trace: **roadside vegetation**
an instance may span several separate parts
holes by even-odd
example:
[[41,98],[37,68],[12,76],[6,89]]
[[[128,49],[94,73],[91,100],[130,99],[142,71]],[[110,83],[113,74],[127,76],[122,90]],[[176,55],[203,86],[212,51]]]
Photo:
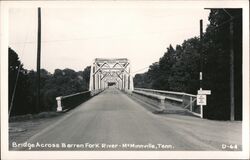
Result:
[[[36,109],[36,71],[32,70],[28,70],[23,67],[23,65],[16,52],[9,47],[9,110],[11,102],[13,95],[13,106],[11,112],[11,116],[28,114],[32,114],[41,112],[56,111],[56,97],[58,96],[67,95],[88,90],[90,67],[87,67],[82,71],[77,72],[71,69],[65,69],[61,70],[56,68],[53,74],[42,68],[40,72],[41,77],[40,82],[40,108]],[[17,83],[15,94],[13,94],[14,89],[16,80],[17,78]],[[18,79],[17,74],[20,67]]]
[[[203,46],[199,37],[194,37],[184,41],[181,45],[174,47],[170,45],[167,50],[161,58],[150,66],[148,71],[142,74],[135,75],[134,82],[135,87],[147,88],[163,90],[167,90],[185,92],[193,94],[197,94],[197,91],[200,87],[199,76],[201,61],[201,45],[202,47],[202,51],[203,75],[202,88],[212,90],[212,95],[207,96],[208,104],[204,109],[204,117],[211,119],[228,120],[230,117],[230,43],[230,17],[226,12],[221,9],[219,10],[211,10],[209,17],[210,24],[207,27],[203,37]],[[235,118],[238,120],[242,120],[242,9],[227,9],[228,13],[234,17],[233,26],[234,69],[235,109]]]

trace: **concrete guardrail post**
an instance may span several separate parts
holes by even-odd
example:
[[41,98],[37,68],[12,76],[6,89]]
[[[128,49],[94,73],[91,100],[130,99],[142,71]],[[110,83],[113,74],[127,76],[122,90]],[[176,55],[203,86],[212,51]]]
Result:
[[61,101],[61,97],[56,97],[57,103],[57,112],[63,111],[62,110]]
[[190,95],[190,110],[192,113],[193,109],[192,97]]
[[160,105],[159,106],[162,111],[165,110],[165,97],[159,97],[160,101]]

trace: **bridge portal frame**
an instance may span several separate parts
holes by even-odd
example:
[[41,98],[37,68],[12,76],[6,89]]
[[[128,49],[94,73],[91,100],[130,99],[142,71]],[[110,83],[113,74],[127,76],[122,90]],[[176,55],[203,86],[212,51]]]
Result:
[[133,79],[131,72],[131,64],[129,59],[125,58],[115,58],[111,59],[105,58],[95,58],[91,66],[90,77],[89,87],[89,91],[94,92],[107,88],[109,82],[113,82],[116,84],[116,88],[126,91],[132,91],[134,90]]

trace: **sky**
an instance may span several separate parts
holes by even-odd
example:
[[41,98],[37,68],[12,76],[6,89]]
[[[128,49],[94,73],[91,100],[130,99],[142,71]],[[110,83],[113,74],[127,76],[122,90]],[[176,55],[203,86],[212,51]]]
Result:
[[[178,44],[182,44],[184,40],[195,36],[199,36],[199,20],[203,19],[204,32],[208,23],[209,10],[204,10],[204,7],[189,7],[149,6],[143,7],[134,4],[125,6],[119,5],[110,7],[106,5],[97,7],[93,6],[88,6],[73,8],[41,8],[42,26],[41,63],[41,67],[53,73],[55,69],[59,69],[70,68],[79,71],[83,70],[93,62],[94,58],[129,58],[131,62],[132,72],[134,74],[147,71],[147,67],[153,63],[159,61],[159,58],[163,56],[170,44],[174,47]],[[25,68],[36,70],[37,34],[37,8],[11,8],[9,11],[9,46],[17,52]]]

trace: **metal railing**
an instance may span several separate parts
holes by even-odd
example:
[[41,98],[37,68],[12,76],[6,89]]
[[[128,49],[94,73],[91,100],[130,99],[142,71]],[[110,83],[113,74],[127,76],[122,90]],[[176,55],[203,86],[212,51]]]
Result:
[[142,88],[134,88],[135,91],[141,91],[158,95],[164,96],[166,101],[170,101],[168,102],[173,103],[176,105],[181,107],[185,109],[190,113],[196,116],[202,117],[201,113],[200,106],[197,106],[196,103],[196,95],[186,93],[182,92],[167,91],[161,90],[148,89]]
[[91,97],[91,92],[89,91],[83,91],[85,92],[81,92],[65,96],[56,97],[57,103],[57,112],[59,112],[63,111],[68,110],[75,107],[83,102],[87,100]]

